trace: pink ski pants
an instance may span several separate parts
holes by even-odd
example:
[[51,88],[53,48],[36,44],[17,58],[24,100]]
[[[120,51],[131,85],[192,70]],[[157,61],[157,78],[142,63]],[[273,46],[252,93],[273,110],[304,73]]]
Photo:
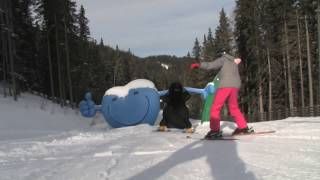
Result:
[[218,88],[216,92],[215,98],[214,98],[212,106],[210,110],[210,126],[211,130],[216,131],[220,131],[220,112],[226,100],[228,100],[228,105],[229,111],[231,115],[234,119],[238,127],[239,128],[243,128],[247,127],[247,123],[245,119],[238,106],[238,93],[239,89],[237,88]]

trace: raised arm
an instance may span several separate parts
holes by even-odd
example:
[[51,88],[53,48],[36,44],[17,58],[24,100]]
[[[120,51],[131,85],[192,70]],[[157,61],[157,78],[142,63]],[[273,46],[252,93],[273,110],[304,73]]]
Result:
[[204,62],[198,63],[194,63],[190,65],[190,69],[194,69],[199,68],[209,70],[216,70],[221,68],[226,60],[234,61],[235,59],[236,58],[228,54],[223,54],[222,56],[218,58],[211,62]]
[[222,67],[224,63],[225,57],[221,56],[223,57],[218,58],[215,60],[211,62],[201,62],[199,68],[209,70],[216,70]]

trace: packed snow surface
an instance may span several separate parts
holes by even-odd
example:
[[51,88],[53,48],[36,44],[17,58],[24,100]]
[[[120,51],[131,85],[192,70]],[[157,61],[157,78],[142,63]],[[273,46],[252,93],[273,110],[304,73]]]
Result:
[[[185,138],[189,135],[175,129],[170,132],[155,132],[156,126],[142,125],[116,129],[109,128],[99,116],[94,120],[98,125],[90,126],[92,119],[81,118],[77,111],[61,107],[32,94],[23,94],[18,102],[14,102],[11,97],[4,98],[0,96],[0,180],[18,180],[22,179],[33,180],[78,180],[85,179],[92,180],[99,179],[120,180],[124,179],[133,180],[152,180],[156,179],[169,180],[269,180],[320,180],[320,117],[302,118],[295,117],[277,121],[254,123],[249,124],[257,131],[275,130],[276,133],[264,135],[250,136],[241,136],[237,141],[206,141],[200,140],[209,130],[209,124],[200,125],[198,120],[193,120],[193,124],[199,124],[197,128],[196,133],[190,135],[193,138]],[[222,128],[225,134],[230,134],[235,127],[234,123],[222,122]]]

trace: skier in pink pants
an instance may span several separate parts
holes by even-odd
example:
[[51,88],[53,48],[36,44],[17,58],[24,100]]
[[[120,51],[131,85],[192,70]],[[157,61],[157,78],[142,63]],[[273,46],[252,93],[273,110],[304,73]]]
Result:
[[224,53],[221,57],[211,62],[207,62],[195,63],[191,64],[190,68],[192,69],[199,68],[209,70],[216,69],[220,69],[220,85],[216,92],[216,93],[210,112],[210,130],[205,137],[207,139],[211,139],[218,138],[222,137],[222,133],[220,130],[220,113],[221,109],[226,101],[228,101],[228,105],[229,111],[231,115],[234,119],[237,125],[237,129],[233,133],[233,135],[240,134],[251,133],[255,131],[251,128],[248,128],[246,120],[243,115],[239,108],[238,103],[238,92],[241,85],[240,75],[239,74],[238,65],[242,60],[239,58],[234,58],[233,56]]

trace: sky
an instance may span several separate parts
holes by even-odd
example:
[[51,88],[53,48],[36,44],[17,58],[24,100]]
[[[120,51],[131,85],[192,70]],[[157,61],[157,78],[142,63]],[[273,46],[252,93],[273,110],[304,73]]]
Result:
[[195,38],[198,38],[202,43],[204,34],[207,34],[209,26],[214,31],[219,21],[219,13],[223,7],[228,16],[231,17],[235,6],[235,0],[76,0],[78,5],[83,5],[86,10],[86,15],[89,20],[89,25],[91,33],[91,37],[95,39],[99,42],[102,37],[104,41],[104,44],[113,47],[117,45],[122,50],[129,50],[134,54],[140,57],[144,57],[152,55],[168,55],[185,56],[189,52],[191,53]]

